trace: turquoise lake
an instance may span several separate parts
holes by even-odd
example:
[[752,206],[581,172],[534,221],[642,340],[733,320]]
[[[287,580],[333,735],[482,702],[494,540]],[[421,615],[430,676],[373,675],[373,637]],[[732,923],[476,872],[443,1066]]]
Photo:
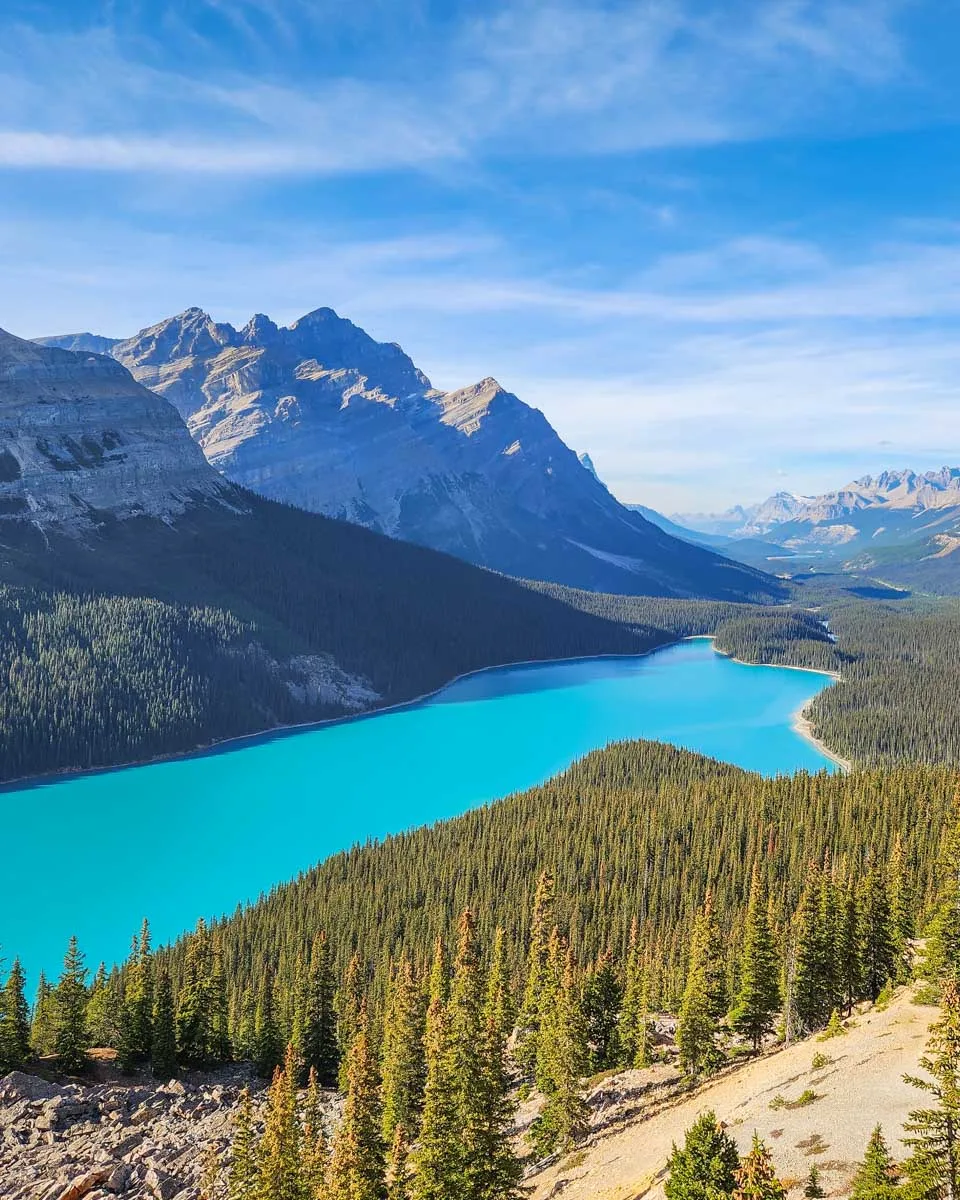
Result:
[[226,912],[342,848],[454,815],[549,778],[586,753],[613,741],[641,737],[669,742],[769,775],[837,766],[791,727],[793,714],[832,681],[824,674],[739,664],[714,652],[710,640],[697,638],[642,657],[591,659],[496,669],[461,679],[427,700],[375,716],[240,742],[190,758],[41,782],[0,794],[8,843],[4,888],[8,900],[0,909],[0,954],[8,961],[19,953],[34,985],[38,968],[57,974],[68,936],[76,932],[90,966],[123,958],[143,916],[149,916],[157,941],[167,940],[195,924],[197,918]]

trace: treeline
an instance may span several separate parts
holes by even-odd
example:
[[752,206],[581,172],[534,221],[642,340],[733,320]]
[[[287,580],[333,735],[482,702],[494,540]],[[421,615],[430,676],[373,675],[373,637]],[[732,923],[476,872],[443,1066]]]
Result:
[[[665,1051],[652,1039],[651,1014],[664,1010],[658,945],[636,914],[622,962],[608,949],[590,959],[559,922],[560,892],[553,874],[542,872],[525,926],[522,967],[511,972],[502,927],[486,940],[471,909],[460,913],[453,936],[436,938],[429,963],[419,967],[405,946],[391,957],[384,1000],[375,997],[366,964],[380,945],[355,954],[338,980],[325,932],[314,929],[309,957],[300,957],[292,984],[282,983],[269,964],[232,1000],[222,930],[199,929],[185,942],[181,978],[172,981],[169,955],[153,953],[145,924],[122,971],[98,972],[91,985],[74,939],[55,989],[42,980],[29,1026],[21,971],[16,963],[0,995],[0,1068],[20,1065],[29,1051],[56,1055],[62,1069],[81,1070],[90,1043],[115,1045],[126,1068],[149,1063],[161,1079],[183,1067],[207,1067],[233,1059],[252,1060],[273,1082],[262,1136],[255,1136],[247,1101],[241,1105],[229,1168],[230,1194],[241,1200],[275,1194],[311,1200],[436,1200],[504,1200],[517,1194],[524,1153],[536,1159],[574,1147],[589,1127],[584,1081],[592,1072],[646,1066]],[[769,853],[759,844],[735,875],[749,896],[733,973],[727,973],[726,929],[709,889],[695,916],[685,963],[676,1039],[679,1063],[690,1078],[701,1078],[742,1050],[760,1051],[773,1032],[781,1040],[822,1028],[839,1035],[841,1015],[862,999],[875,1000],[896,981],[908,978],[910,947],[925,905],[902,840],[885,861],[875,851],[866,873],[847,873],[840,865],[809,864],[792,883],[800,898],[783,923],[777,920],[769,889]],[[955,811],[937,863],[923,968],[928,980],[944,981],[947,1019],[960,968],[956,921],[960,872],[960,820]],[[319,1087],[339,1086],[346,1098],[331,1146],[320,1118]],[[511,1136],[518,1099],[535,1087],[540,1098],[524,1151]],[[212,1161],[209,1176],[215,1182],[224,1164]],[[675,1154],[671,1167],[675,1178],[683,1165]],[[309,1085],[302,1107],[296,1092]]]

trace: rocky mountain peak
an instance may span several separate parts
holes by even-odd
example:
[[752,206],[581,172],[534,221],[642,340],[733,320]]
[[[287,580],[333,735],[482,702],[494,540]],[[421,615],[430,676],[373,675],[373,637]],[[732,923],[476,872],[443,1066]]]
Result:
[[113,358],[88,352],[76,352],[38,345],[0,330],[0,517],[81,528],[98,523],[106,513],[121,518],[139,515],[174,517],[198,498],[218,497],[227,490],[206,461],[172,406],[140,385]]

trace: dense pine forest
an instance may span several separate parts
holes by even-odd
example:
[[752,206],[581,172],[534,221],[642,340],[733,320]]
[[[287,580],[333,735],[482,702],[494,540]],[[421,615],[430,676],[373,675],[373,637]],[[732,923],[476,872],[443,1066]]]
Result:
[[[123,967],[90,975],[74,940],[56,985],[41,979],[31,1013],[16,962],[0,992],[0,1069],[28,1063],[31,1054],[54,1055],[62,1070],[83,1070],[89,1045],[113,1045],[127,1070],[151,1067],[158,1077],[235,1060],[250,1061],[271,1084],[263,1126],[254,1128],[248,1101],[241,1102],[228,1161],[210,1160],[210,1196],[222,1185],[237,1200],[284,1196],[304,1200],[499,1200],[518,1195],[524,1164],[575,1147],[586,1131],[585,1079],[592,1073],[644,1066],[667,1051],[651,1036],[654,1013],[676,1012],[675,1059],[691,1084],[735,1058],[814,1031],[837,1035],[855,1003],[877,1000],[916,969],[943,991],[942,1053],[929,1059],[933,1077],[960,1069],[958,902],[960,823],[952,772],[929,767],[769,780],[658,744],[628,743],[591,755],[555,782],[451,822],[339,856],[236,918],[198,929],[171,951],[155,951],[145,922]],[[918,1157],[907,1170],[935,1170],[937,1130],[951,1093],[934,1093],[938,1104],[914,1113]],[[703,1128],[670,1161],[673,1200],[701,1194],[679,1190],[709,1129]],[[537,1114],[521,1147],[510,1134],[518,1097],[539,1095]],[[320,1088],[340,1088],[345,1106],[331,1143],[321,1115]],[[765,1148],[757,1147],[729,1171],[771,1172]],[[918,933],[927,935],[919,963],[912,949]]]

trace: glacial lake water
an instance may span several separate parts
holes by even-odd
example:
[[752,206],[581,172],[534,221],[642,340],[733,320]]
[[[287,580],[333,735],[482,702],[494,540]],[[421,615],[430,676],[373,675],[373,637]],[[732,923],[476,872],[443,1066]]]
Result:
[[832,761],[793,729],[793,715],[832,680],[826,674],[739,664],[715,652],[709,640],[698,637],[645,656],[579,660],[490,670],[459,680],[429,699],[384,713],[301,731],[232,743],[216,751],[176,760],[39,782],[0,793],[5,846],[4,901],[0,906],[0,957],[21,956],[33,987],[38,969],[57,974],[68,936],[76,932],[90,968],[122,958],[143,916],[149,917],[157,941],[169,940],[203,917],[227,912],[340,849],[457,814],[545,780],[588,752],[617,740],[640,737],[673,743],[771,776],[802,770],[838,769]]

